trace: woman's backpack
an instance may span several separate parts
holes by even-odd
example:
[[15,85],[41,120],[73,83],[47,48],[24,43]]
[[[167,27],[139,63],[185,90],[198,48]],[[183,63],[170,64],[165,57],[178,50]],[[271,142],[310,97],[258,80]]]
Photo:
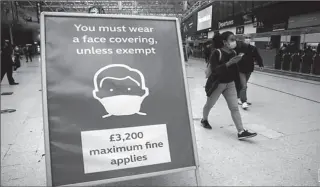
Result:
[[[210,59],[207,66],[207,67],[205,71],[206,78],[208,78],[211,74],[212,73],[211,68]],[[219,53],[219,61],[221,61],[222,55],[221,51],[219,50],[221,49],[216,49]],[[213,53],[214,55],[214,50],[211,54],[210,58],[211,60]]]

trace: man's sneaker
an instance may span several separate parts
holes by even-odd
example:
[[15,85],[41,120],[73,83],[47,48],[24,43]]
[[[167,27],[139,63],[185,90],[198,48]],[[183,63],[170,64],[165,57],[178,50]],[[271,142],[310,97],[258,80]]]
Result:
[[212,128],[208,121],[203,119],[201,121],[202,126],[207,129],[212,129]]
[[13,82],[8,84],[12,85],[19,85],[19,83]]
[[246,103],[249,105],[252,105],[252,103],[247,101]]
[[250,138],[257,136],[257,133],[252,133],[247,130],[245,130],[240,133],[238,133],[238,139],[241,140],[243,139]]
[[242,108],[246,110],[249,106],[247,103],[248,102],[244,102],[243,104],[242,102]]
[[242,102],[240,98],[238,98],[238,105],[242,105]]

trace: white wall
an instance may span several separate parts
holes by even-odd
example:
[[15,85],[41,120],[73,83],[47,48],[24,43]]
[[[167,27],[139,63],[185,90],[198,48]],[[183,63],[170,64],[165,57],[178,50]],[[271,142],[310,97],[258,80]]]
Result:
[[267,42],[271,41],[271,37],[262,37],[258,38],[255,38],[252,40],[256,41],[260,41]]
[[304,40],[305,38],[304,42],[309,43],[319,43],[320,41],[320,33],[313,33],[311,34],[306,34]]
[[281,36],[281,42],[290,42],[291,38],[291,36],[289,35],[284,35],[286,36]]
[[257,30],[253,25],[254,24],[246,24],[248,25],[244,25],[244,34],[249,34],[256,33],[256,29]]
[[214,34],[214,33],[215,32],[211,31],[209,32],[208,33],[208,39],[213,38]]

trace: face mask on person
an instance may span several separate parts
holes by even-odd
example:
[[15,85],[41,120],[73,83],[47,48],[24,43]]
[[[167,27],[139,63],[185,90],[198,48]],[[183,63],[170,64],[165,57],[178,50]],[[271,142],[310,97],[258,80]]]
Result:
[[229,48],[232,49],[236,48],[237,44],[236,41],[231,41],[233,42],[229,42],[228,45]]
[[251,39],[248,38],[243,41],[247,44],[250,44],[251,43]]

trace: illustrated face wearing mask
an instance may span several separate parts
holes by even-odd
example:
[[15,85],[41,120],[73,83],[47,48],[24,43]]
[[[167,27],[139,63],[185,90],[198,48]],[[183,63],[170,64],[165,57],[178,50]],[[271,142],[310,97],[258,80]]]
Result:
[[236,48],[237,45],[236,40],[234,35],[230,35],[226,41],[224,41],[224,43],[229,49],[233,49]]
[[[121,64],[113,64],[100,69],[96,74],[94,78],[95,84],[95,89],[93,92],[93,97],[99,101],[103,106],[107,114],[103,118],[114,116],[124,116],[136,114],[143,115],[147,114],[140,112],[142,102],[149,94],[149,90],[145,86],[144,76],[139,70],[133,69],[128,66]],[[123,72],[129,76],[122,77],[124,76],[115,77],[117,76],[106,76],[98,80],[99,74],[104,72],[105,70],[110,72],[111,71],[115,72],[122,69],[122,73]]]

